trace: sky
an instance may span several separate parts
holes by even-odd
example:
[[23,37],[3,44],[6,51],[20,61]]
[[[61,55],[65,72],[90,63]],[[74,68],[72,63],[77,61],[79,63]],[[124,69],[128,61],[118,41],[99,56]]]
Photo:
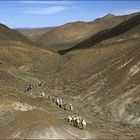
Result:
[[126,1],[118,0],[120,1],[114,0],[95,0],[89,1],[85,0],[77,1],[79,0],[71,1],[73,0],[69,1],[68,0],[64,1],[55,1],[51,0],[37,1],[29,1],[19,0],[13,1],[15,0],[8,1],[4,1],[0,0],[0,23],[2,23],[10,27],[11,28],[27,28],[48,27],[52,27],[62,25],[69,22],[82,21],[92,21],[97,18],[101,17],[109,13],[111,13],[117,15],[129,14],[135,12],[140,12],[140,1],[133,1],[135,0],[130,1],[124,0]]

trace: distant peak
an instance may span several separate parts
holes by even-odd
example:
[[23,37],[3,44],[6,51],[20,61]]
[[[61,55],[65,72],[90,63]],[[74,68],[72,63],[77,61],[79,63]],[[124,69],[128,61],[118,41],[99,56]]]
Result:
[[0,24],[0,29],[8,29],[10,28],[5,25],[1,23]]
[[115,15],[114,14],[110,14],[110,13],[106,15],[102,18],[107,19],[109,19],[115,17]]
[[1,23],[0,22],[0,27],[7,27],[7,26]]

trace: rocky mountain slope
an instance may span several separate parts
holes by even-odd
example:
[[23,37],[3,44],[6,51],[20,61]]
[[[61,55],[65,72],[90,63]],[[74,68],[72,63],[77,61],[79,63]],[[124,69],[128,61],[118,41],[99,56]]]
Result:
[[[104,29],[108,29],[113,27],[130,18],[138,14],[139,13],[135,13],[133,14],[121,16],[117,16],[109,14],[103,17],[90,22],[83,22],[81,21],[69,23],[52,29],[48,31],[48,29],[45,34],[43,31],[44,30],[34,30],[35,31],[31,30],[38,36],[33,37],[32,40],[41,44],[45,45],[51,49],[57,51],[72,47],[74,45],[83,40],[92,36],[98,32],[103,30]],[[29,37],[30,35],[30,31],[28,31],[26,35]],[[39,32],[42,32],[41,35]],[[23,32],[24,31],[20,32],[23,33]],[[37,31],[38,31],[38,35],[37,32]]]
[[[112,28],[103,30],[94,35],[83,41],[72,47],[71,48],[60,51],[58,51],[62,54],[68,52],[72,50],[78,49],[82,49],[86,48],[87,49],[88,47],[92,47],[94,45],[99,44],[99,43],[108,39],[111,38],[121,35],[123,37],[118,38],[119,41],[119,39],[122,40],[126,40],[132,38],[139,38],[140,24],[139,26],[140,22],[140,14],[135,16],[131,18],[130,18],[124,22]],[[133,35],[132,32],[130,36],[130,34],[131,30],[133,30]],[[129,31],[129,33],[126,32]]]
[[[57,54],[50,51],[45,48],[45,49],[38,47],[38,44],[36,44],[31,41],[27,38],[22,35],[16,31],[12,30],[9,28],[3,25],[0,25],[0,78],[1,76],[0,83],[2,84],[1,87],[1,93],[3,89],[4,91],[4,87],[13,88],[17,89],[18,85],[19,83],[19,85],[23,83],[30,82],[32,81],[32,78],[29,78],[28,81],[25,77],[24,79],[24,75],[33,74],[29,71],[33,68],[35,73],[38,69],[35,68],[38,67],[42,69],[43,71],[43,66],[46,71],[49,69],[53,69],[55,59],[59,56]],[[44,65],[38,66],[45,61],[46,65],[44,67]],[[49,66],[46,67],[46,66],[47,65]]]
[[18,32],[15,30],[15,31],[2,24],[0,24],[0,35],[1,43],[0,41],[1,44],[4,43],[12,41],[19,41],[30,42],[28,38],[22,35]]
[[[71,49],[67,49],[60,54],[62,55],[53,52],[35,44],[27,38],[3,25],[0,26],[0,109],[0,139],[4,139],[8,138],[13,139],[25,138],[30,139],[34,138],[41,139],[45,138],[76,139],[139,139],[140,137],[139,131],[140,123],[140,97],[139,95],[140,87],[140,31],[139,14],[132,14],[133,16],[123,22],[109,29],[103,30],[80,42]],[[67,103],[72,103],[75,111],[71,112],[60,108],[54,103],[49,100],[45,97],[39,94],[43,92],[46,95],[57,96]],[[87,122],[87,127],[84,131],[67,123],[67,116],[75,114],[84,117]],[[40,80],[44,83],[40,86],[28,92],[24,92],[24,89],[30,85],[38,83]],[[110,15],[104,18],[110,20],[115,16]],[[96,23],[103,19],[96,19]]]
[[105,30],[90,38],[85,41],[80,43],[73,48],[63,51],[65,53],[61,53],[63,58],[63,62],[61,66],[59,71],[55,75],[53,80],[45,85],[49,88],[54,90],[47,90],[52,94],[61,94],[62,98],[65,94],[65,98],[70,98],[73,102],[74,106],[77,107],[81,114],[83,114],[91,121],[93,121],[92,117],[97,116],[102,119],[108,122],[119,123],[122,125],[126,125],[132,133],[137,132],[133,135],[138,135],[140,120],[139,122],[140,112],[139,96],[140,84],[140,47],[139,49],[140,41],[140,32],[139,28],[140,24],[139,22],[140,16],[138,15],[133,17],[111,29]]
[[[49,32],[50,30],[53,29],[53,27],[47,27],[47,28],[37,28],[37,29],[36,28],[33,28],[33,29],[15,29],[24,35],[24,36],[27,36],[29,39],[31,39],[33,42],[35,38],[39,37],[39,36],[42,36],[45,33]],[[55,28],[55,27],[54,28]]]

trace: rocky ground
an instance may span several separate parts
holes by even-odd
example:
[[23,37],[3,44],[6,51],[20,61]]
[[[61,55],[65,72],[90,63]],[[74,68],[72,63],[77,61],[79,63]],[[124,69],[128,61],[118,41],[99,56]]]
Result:
[[47,99],[46,99],[42,97],[34,97],[26,95],[22,95],[14,96],[13,95],[4,97],[5,96],[1,96],[0,113],[0,124],[1,122],[0,131],[0,137],[1,139],[5,138],[16,139],[22,138],[33,139],[75,139],[93,139],[124,138],[139,138],[135,135],[137,129],[135,127],[135,133],[133,132],[131,130],[131,126],[123,124],[110,122],[105,122],[104,120],[100,119],[96,116],[93,116],[91,121],[87,119],[88,122],[87,127],[84,131],[71,125],[67,123],[67,121],[66,117],[71,114],[71,112],[63,110]]
[[[139,94],[140,88],[140,43],[139,24],[136,24],[134,27],[116,36],[109,37],[95,45],[93,41],[95,37],[93,37],[83,43],[90,43],[91,46],[86,48],[80,48],[72,50],[62,55],[50,51],[43,47],[36,45],[18,33],[11,30],[4,26],[0,25],[0,29],[3,33],[0,36],[1,41],[0,44],[0,139],[17,139],[21,138],[26,139],[88,139],[140,139],[140,98]],[[67,117],[74,114],[83,117],[87,123],[86,129],[82,130],[69,124],[67,121]],[[52,96],[57,96],[67,103],[73,105],[74,111],[72,112],[62,109],[46,98],[49,93]],[[42,81],[42,85],[24,93],[25,88],[32,84],[36,84],[40,81]],[[131,24],[128,22],[115,28],[115,32],[123,26]],[[44,91],[45,97],[37,96]],[[110,30],[106,32],[110,36]],[[137,15],[137,22],[139,18]],[[111,33],[114,32],[112,28]],[[99,38],[100,34],[96,36]],[[88,46],[90,44],[84,44]]]

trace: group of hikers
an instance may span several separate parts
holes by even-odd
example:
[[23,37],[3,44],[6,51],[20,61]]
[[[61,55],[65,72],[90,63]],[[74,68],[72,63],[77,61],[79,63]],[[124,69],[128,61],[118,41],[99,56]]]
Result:
[[[60,98],[57,97],[52,95],[51,97],[51,95],[46,93],[43,91],[37,94],[41,97],[46,98],[50,101],[54,102],[56,105],[65,110],[73,112],[74,110],[73,105],[70,103],[71,104],[67,103]],[[86,123],[85,119],[82,118],[78,116],[74,115],[72,116],[70,116],[66,119],[68,119],[68,123],[72,125],[81,129],[85,129],[86,127]],[[26,88],[25,91],[30,91],[31,89],[42,85],[42,83],[40,80],[39,83],[34,85],[28,85],[30,86]]]
[[36,88],[37,87],[41,86],[42,85],[42,81],[39,81],[38,83],[34,85],[30,85],[26,88],[25,88],[24,92],[31,91],[31,90]]
[[85,129],[86,127],[86,123],[85,119],[82,118],[78,116],[74,115],[73,116],[69,116],[68,118],[68,122],[72,125],[81,129]]
[[56,97],[57,96],[52,96],[49,94],[45,94],[45,93],[43,90],[40,94],[41,96],[46,98],[51,101],[55,103],[56,105],[65,110],[70,111],[72,112],[73,110],[73,105],[70,103],[71,104],[67,103],[60,98]]

